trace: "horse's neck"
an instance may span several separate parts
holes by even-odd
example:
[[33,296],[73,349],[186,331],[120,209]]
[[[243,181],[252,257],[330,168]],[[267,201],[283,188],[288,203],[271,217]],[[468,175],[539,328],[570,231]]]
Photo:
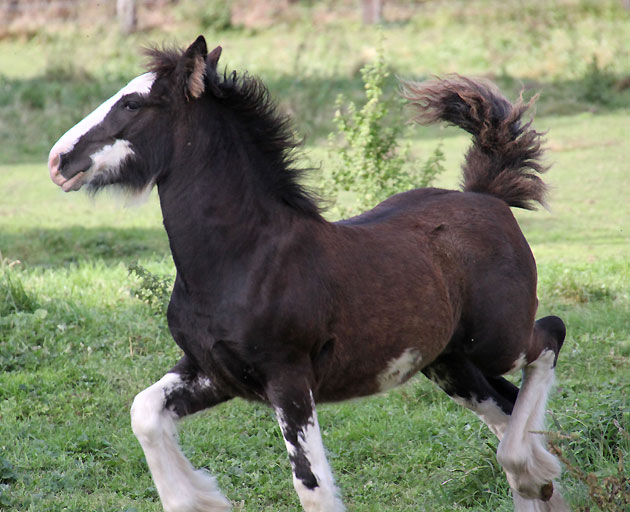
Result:
[[178,169],[172,169],[167,179],[157,184],[164,222],[177,271],[183,281],[193,287],[197,283],[203,283],[205,287],[229,274],[238,268],[246,266],[249,259],[264,250],[263,246],[294,221],[290,209],[257,190],[253,180],[242,179],[254,169],[242,168],[247,162],[230,160],[230,169],[195,169],[181,164]]

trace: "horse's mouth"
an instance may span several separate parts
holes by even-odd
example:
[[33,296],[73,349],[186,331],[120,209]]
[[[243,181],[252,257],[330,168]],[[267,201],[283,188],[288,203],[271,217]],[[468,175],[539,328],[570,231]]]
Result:
[[59,155],[55,155],[49,159],[49,171],[51,179],[55,184],[61,187],[64,192],[75,191],[79,190],[84,184],[86,180],[86,173],[88,168],[78,170],[73,172],[71,177],[65,177],[60,168],[61,159]]
[[71,178],[61,183],[60,185],[65,192],[74,191],[78,191],[83,185],[85,181],[85,171],[80,171]]

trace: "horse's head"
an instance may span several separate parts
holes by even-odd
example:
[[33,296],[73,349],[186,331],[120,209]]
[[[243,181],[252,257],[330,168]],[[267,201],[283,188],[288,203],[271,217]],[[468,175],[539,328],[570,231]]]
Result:
[[138,193],[153,185],[168,167],[173,151],[178,122],[185,118],[192,103],[204,94],[208,77],[216,72],[217,63],[221,50],[219,46],[208,55],[205,39],[201,36],[184,52],[152,52],[163,60],[155,62],[151,71],[136,78],[62,136],[50,151],[48,163],[51,179],[65,191],[78,190],[83,186],[94,191],[109,185],[118,185],[133,193]]

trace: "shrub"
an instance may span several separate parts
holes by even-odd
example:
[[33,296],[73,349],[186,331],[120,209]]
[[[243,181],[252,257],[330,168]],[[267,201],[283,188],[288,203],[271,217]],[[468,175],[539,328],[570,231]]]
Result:
[[[337,131],[329,134],[329,144],[333,161],[330,178],[326,184],[336,201],[335,209],[342,215],[356,213],[356,209],[366,209],[394,194],[411,188],[430,186],[443,169],[444,156],[440,144],[418,170],[412,170],[409,159],[409,147],[400,143],[404,127],[400,114],[403,101],[390,97],[385,97],[383,89],[389,75],[381,43],[378,49],[376,59],[362,68],[361,73],[364,84],[365,102],[360,109],[352,100],[344,108],[345,98],[341,95],[337,98],[334,120]],[[352,191],[358,194],[357,204],[353,207],[343,206],[338,203],[340,191]]]
[[139,285],[131,290],[131,294],[143,302],[148,305],[153,314],[158,315],[165,315],[168,305],[173,285],[173,280],[171,276],[167,275],[156,275],[137,263],[128,264],[129,275],[134,275],[140,279]]

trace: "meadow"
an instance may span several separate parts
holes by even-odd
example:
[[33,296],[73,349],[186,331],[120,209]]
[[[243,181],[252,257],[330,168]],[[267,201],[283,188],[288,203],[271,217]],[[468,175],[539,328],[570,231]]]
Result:
[[[174,275],[155,191],[146,205],[128,208],[105,193],[92,199],[81,193],[63,194],[48,180],[47,151],[62,133],[143,69],[140,46],[165,42],[186,45],[200,33],[223,47],[222,65],[261,76],[304,138],[303,163],[315,167],[309,179],[313,186],[321,185],[335,156],[328,143],[338,93],[358,101],[363,93],[359,69],[373,58],[381,36],[391,75],[386,91],[395,93],[397,76],[419,78],[452,72],[484,76],[496,81],[510,98],[540,93],[534,126],[547,131],[548,161],[552,166],[545,180],[551,185],[550,210],[514,211],[536,257],[539,270],[539,315],[556,314],[566,320],[568,335],[557,367],[557,384],[548,406],[548,430],[566,465],[561,484],[573,511],[630,511],[630,81],[630,15],[617,0],[509,1],[404,2],[401,16],[377,29],[363,27],[351,10],[335,14],[333,2],[300,2],[271,26],[258,29],[214,26],[197,3],[183,1],[165,16],[170,24],[122,38],[111,26],[66,26],[0,39],[0,414],[0,511],[155,512],[162,510],[140,447],[130,430],[129,409],[134,395],[161,377],[181,357],[162,316],[136,296],[140,281],[127,268],[136,262],[157,275]],[[319,420],[330,461],[349,511],[511,511],[508,485],[495,457],[498,442],[484,425],[420,375],[402,387],[368,399],[319,407]],[[181,422],[181,444],[195,466],[209,468],[238,511],[296,511],[300,506],[291,484],[289,461],[273,413],[262,405],[234,400]],[[411,126],[403,135],[418,160],[442,143],[446,169],[435,185],[456,189],[469,136],[453,128]],[[391,122],[403,122],[404,111]]]

